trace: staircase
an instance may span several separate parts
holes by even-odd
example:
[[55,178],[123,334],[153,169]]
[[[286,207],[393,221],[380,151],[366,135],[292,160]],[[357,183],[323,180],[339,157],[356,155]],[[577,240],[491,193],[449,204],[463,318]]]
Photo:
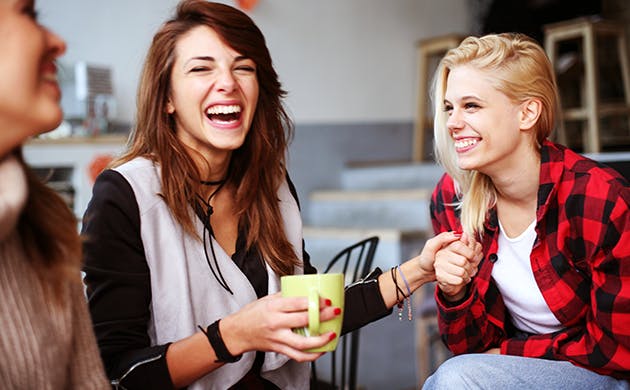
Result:
[[[369,236],[378,235],[380,240],[373,263],[384,271],[418,254],[427,238],[433,235],[430,219],[429,207],[432,190],[443,173],[442,167],[429,163],[391,163],[365,166],[349,166],[341,172],[341,188],[312,192],[309,197],[309,206],[305,213],[304,237],[307,251],[311,256],[311,263],[321,272],[333,256],[343,248]],[[418,386],[414,323],[406,320],[399,321],[397,314],[393,314],[365,327],[361,333],[358,374],[358,384],[364,389],[412,389]],[[317,364],[318,371],[329,364]]]
[[309,208],[306,212],[304,234],[307,250],[311,256],[311,261],[316,268],[324,269],[328,261],[342,248],[370,235],[378,235],[381,240],[375,256],[375,265],[384,270],[416,255],[423,245],[426,238],[432,235],[432,230],[429,213],[430,196],[435,185],[443,173],[442,168],[433,164],[406,164],[401,163],[373,166],[348,167],[341,172],[341,189],[316,191],[309,195]]

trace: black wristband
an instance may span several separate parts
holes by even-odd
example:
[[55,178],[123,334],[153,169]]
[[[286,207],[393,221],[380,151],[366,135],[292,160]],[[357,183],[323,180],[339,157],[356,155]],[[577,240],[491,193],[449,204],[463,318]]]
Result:
[[236,362],[240,360],[243,354],[236,356],[232,355],[228,350],[222,338],[219,328],[219,319],[213,323],[207,327],[205,331],[200,327],[201,331],[205,334],[210,344],[215,352],[216,358],[215,362],[232,363]]

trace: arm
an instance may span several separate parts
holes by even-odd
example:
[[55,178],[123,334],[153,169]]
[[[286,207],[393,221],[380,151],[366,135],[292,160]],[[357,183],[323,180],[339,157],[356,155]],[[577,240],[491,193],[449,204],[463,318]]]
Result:
[[[397,302],[396,287],[389,271],[382,274],[378,268],[362,280],[347,287],[345,293],[346,304],[342,332],[344,334],[377,320],[391,313],[391,309]],[[425,245],[420,255],[401,264],[398,271],[403,273],[409,284],[412,293],[426,283],[435,280],[433,265],[435,254],[440,248],[458,239],[458,234],[451,232],[444,232],[428,240]],[[398,275],[397,280],[399,288],[406,290],[406,286],[402,285],[402,276]]]
[[73,341],[72,343],[73,349],[70,355],[72,360],[69,365],[69,370],[68,375],[70,388],[95,389],[111,389],[104,372],[103,364],[100,358],[84,296],[82,283],[78,280],[70,286],[70,294],[68,303],[72,308],[72,318],[73,328],[72,333]]
[[90,311],[98,344],[108,377],[113,381],[119,381],[124,376],[125,386],[129,388],[139,388],[146,386],[156,389],[172,389],[173,385],[166,366],[165,353],[168,345],[151,346],[148,334],[149,312],[151,297],[149,270],[145,259],[140,233],[139,211],[131,188],[121,175],[114,171],[104,171],[94,184],[93,197],[88,206],[83,223],[85,274]]
[[[436,256],[442,249],[450,244],[459,240],[460,234],[453,232],[442,232],[427,241],[420,255],[401,264],[399,270],[405,275],[412,293],[417,289],[425,284],[436,280],[436,276],[434,267],[434,263]],[[389,273],[384,273],[379,278],[380,291],[384,302],[387,307],[391,308],[397,303],[396,288],[394,282]],[[407,286],[400,286],[404,292]],[[397,283],[400,285],[400,276]]]
[[[504,337],[502,322],[504,318],[504,307],[497,290],[492,283],[488,265],[489,261],[481,262],[482,257],[490,252],[492,248],[478,246],[477,258],[473,261],[479,265],[479,271],[475,272],[476,267],[471,268],[465,273],[458,274],[451,267],[459,265],[465,272],[467,260],[473,256],[463,241],[454,241],[453,245],[438,252],[436,256],[448,269],[437,270],[443,266],[436,266],[436,274],[442,274],[441,278],[442,287],[436,286],[435,297],[438,308],[438,321],[441,335],[450,350],[456,354],[486,351],[489,347],[496,346]],[[435,232],[461,229],[458,210],[452,205],[458,201],[453,182],[449,176],[444,175],[434,190],[430,207],[432,221]],[[442,292],[443,288],[454,295],[448,298]],[[457,286],[466,287],[456,291],[449,288]],[[487,304],[492,306],[492,316],[488,312]],[[480,291],[482,290],[485,298],[481,300]],[[470,277],[470,283],[464,283]]]

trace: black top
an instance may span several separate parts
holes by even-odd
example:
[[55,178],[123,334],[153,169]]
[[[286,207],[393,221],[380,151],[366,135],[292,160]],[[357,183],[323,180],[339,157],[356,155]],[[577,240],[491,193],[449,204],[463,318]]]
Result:
[[[150,272],[145,256],[140,231],[140,219],[138,206],[132,188],[120,173],[107,169],[98,178],[93,189],[93,197],[89,204],[83,221],[85,276],[89,306],[100,351],[108,376],[115,383],[122,383],[126,389],[172,389],[173,385],[166,366],[165,353],[169,345],[151,345],[148,330],[151,302]],[[376,278],[380,272],[376,272],[364,281],[346,289],[346,301],[342,334],[346,333],[385,316],[392,312],[385,307]],[[267,272],[255,249],[245,250],[246,229],[239,228],[235,253],[231,257],[252,284],[259,298],[267,295]],[[251,373],[258,378],[265,353],[258,352]],[[303,250],[304,273],[317,273],[316,269],[311,265],[309,255]],[[297,199],[296,191],[292,183],[288,180],[292,194]],[[267,382],[265,387],[274,388],[271,383]]]

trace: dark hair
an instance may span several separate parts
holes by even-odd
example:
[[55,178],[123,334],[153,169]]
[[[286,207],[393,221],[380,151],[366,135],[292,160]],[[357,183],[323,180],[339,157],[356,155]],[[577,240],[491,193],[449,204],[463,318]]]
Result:
[[174,120],[167,112],[166,107],[170,92],[170,80],[175,58],[175,48],[179,39],[194,27],[207,26],[214,30],[228,46],[255,62],[260,92],[251,127],[243,145],[232,153],[228,180],[236,189],[236,208],[240,223],[248,228],[247,244],[248,250],[254,244],[272,268],[280,275],[293,274],[294,266],[299,263],[293,248],[286,238],[278,203],[277,190],[286,176],[285,153],[293,132],[293,125],[282,104],[282,99],[286,94],[278,79],[263,34],[246,14],[228,5],[200,0],[184,0],[178,4],[175,17],[164,24],[155,35],[146,58],[138,89],[135,125],[131,135],[129,150],[114,164],[119,164],[139,156],[147,157],[161,164],[163,196],[175,217],[189,234],[196,235],[193,225],[193,217],[190,206],[200,191],[200,173],[186,148],[176,137]]

